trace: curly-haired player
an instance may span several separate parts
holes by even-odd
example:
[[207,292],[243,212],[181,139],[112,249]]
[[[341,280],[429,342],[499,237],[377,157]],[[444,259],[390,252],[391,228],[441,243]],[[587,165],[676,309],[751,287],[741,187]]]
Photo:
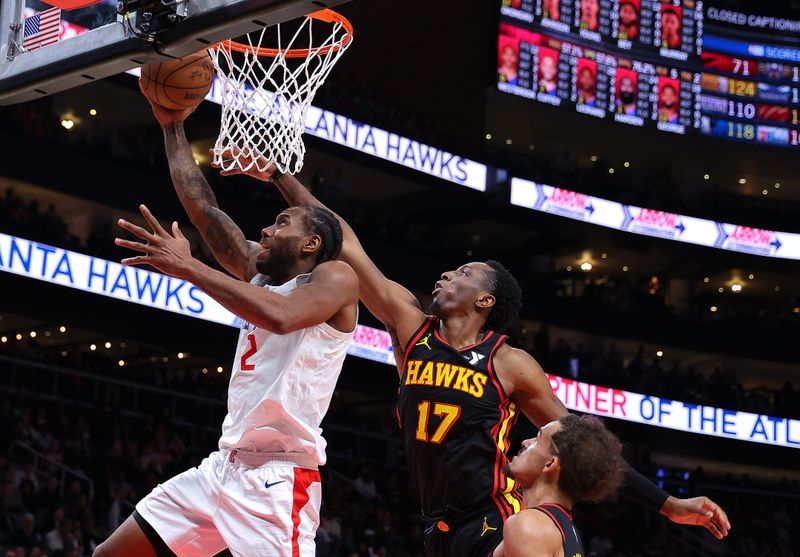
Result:
[[506,473],[517,481],[523,492],[524,509],[507,520],[503,529],[503,541],[493,553],[493,557],[570,557],[586,555],[579,535],[572,520],[571,508],[579,501],[602,501],[614,493],[621,485],[627,466],[621,455],[622,444],[596,417],[568,415],[541,428],[537,437],[523,441],[521,453],[506,465]]
[[[470,262],[443,273],[434,286],[430,314],[425,313],[416,297],[407,289],[386,277],[367,255],[351,227],[341,219],[344,237],[341,258],[352,266],[359,278],[361,302],[385,325],[390,334],[400,379],[397,412],[412,478],[425,515],[431,522],[424,541],[429,556],[486,557],[501,541],[503,522],[522,508],[522,497],[515,480],[505,473],[509,434],[521,410],[536,425],[544,425],[569,413],[554,393],[546,375],[534,358],[523,350],[510,347],[501,331],[513,324],[521,306],[521,289],[512,275],[497,261]],[[730,527],[724,512],[706,497],[680,500],[666,494],[630,468],[626,474],[626,494],[677,522],[704,525],[721,539]],[[320,202],[293,176],[268,172],[249,171],[250,176],[274,183],[290,205],[322,206]]]

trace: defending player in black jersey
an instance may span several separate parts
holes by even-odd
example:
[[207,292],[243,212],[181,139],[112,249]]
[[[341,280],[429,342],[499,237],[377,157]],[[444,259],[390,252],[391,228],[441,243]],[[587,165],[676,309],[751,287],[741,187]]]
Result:
[[[367,255],[351,227],[341,219],[344,237],[341,258],[352,266],[360,280],[360,298],[372,314],[382,322],[390,333],[400,378],[398,416],[416,490],[431,525],[425,538],[429,556],[486,557],[499,542],[503,521],[521,509],[521,496],[514,481],[505,474],[508,433],[520,411],[536,425],[544,425],[569,413],[553,392],[541,367],[528,353],[508,346],[498,332],[515,320],[522,296],[515,278],[498,262],[472,262],[442,274],[433,291],[432,315],[424,314],[416,297],[403,286],[386,278]],[[626,475],[626,494],[678,523],[702,525],[721,539],[731,527],[723,510],[707,498],[679,499],[667,495],[631,468]],[[275,176],[271,171],[257,172],[255,164],[248,174],[263,181],[273,181],[290,205],[323,205],[290,174]]]
[[503,530],[503,540],[494,552],[492,557],[581,557],[586,555],[578,532],[572,520],[571,510],[577,501],[600,501],[614,493],[621,484],[626,466],[621,454],[622,444],[596,417],[568,415],[541,428],[537,437],[523,442],[523,450],[506,466],[508,475],[514,478],[523,490],[524,509],[507,520]]

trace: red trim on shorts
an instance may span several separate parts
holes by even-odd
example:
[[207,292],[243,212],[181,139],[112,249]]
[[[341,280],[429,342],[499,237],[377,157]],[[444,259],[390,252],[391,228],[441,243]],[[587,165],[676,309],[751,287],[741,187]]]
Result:
[[321,482],[319,471],[310,469],[294,468],[293,501],[291,518],[293,526],[292,535],[292,557],[300,557],[299,538],[300,511],[309,501],[310,497],[308,490],[309,486],[315,482]]
[[566,540],[565,534],[562,527],[559,522],[553,514],[543,506],[537,506],[532,508],[539,511],[547,515],[557,527],[560,532],[562,539],[563,544]]

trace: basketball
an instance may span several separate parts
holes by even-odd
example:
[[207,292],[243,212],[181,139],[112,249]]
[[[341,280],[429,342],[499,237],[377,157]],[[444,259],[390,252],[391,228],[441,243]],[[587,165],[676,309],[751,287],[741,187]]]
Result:
[[151,100],[164,108],[177,110],[195,107],[200,104],[210,90],[214,77],[214,69],[212,61],[206,51],[201,51],[182,58],[156,64],[143,65],[141,70],[142,86],[145,95]]

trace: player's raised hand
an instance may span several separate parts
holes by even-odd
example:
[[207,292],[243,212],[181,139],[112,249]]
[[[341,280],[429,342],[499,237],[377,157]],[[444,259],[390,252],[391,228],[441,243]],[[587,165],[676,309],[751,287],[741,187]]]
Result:
[[[276,169],[276,165],[267,161],[264,156],[252,157],[247,151],[243,151],[236,148],[228,148],[223,151],[221,155],[223,160],[229,160],[238,159],[243,166],[250,166],[249,170],[243,171],[237,166],[229,170],[224,170],[220,164],[212,162],[211,166],[215,168],[221,168],[221,176],[227,176],[240,174],[244,174],[261,181],[270,181]],[[213,155],[213,148],[211,152]],[[266,170],[259,170],[261,168]]]
[[670,496],[665,503],[660,512],[672,521],[679,524],[703,526],[717,538],[721,539],[728,535],[731,526],[726,514],[718,504],[704,496],[687,499],[680,499]]
[[152,231],[147,230],[123,219],[118,219],[118,225],[138,238],[144,241],[144,243],[119,238],[115,238],[115,244],[145,254],[138,256],[130,257],[120,261],[124,265],[150,265],[165,273],[182,279],[194,259],[191,254],[190,246],[188,241],[179,229],[177,222],[173,222],[171,234],[163,228],[145,205],[140,205],[140,210],[142,214]]
[[169,109],[155,103],[145,94],[142,80],[140,77],[139,82],[139,87],[152,109],[156,119],[163,129],[185,121],[196,109],[199,105],[188,108],[177,110]]

